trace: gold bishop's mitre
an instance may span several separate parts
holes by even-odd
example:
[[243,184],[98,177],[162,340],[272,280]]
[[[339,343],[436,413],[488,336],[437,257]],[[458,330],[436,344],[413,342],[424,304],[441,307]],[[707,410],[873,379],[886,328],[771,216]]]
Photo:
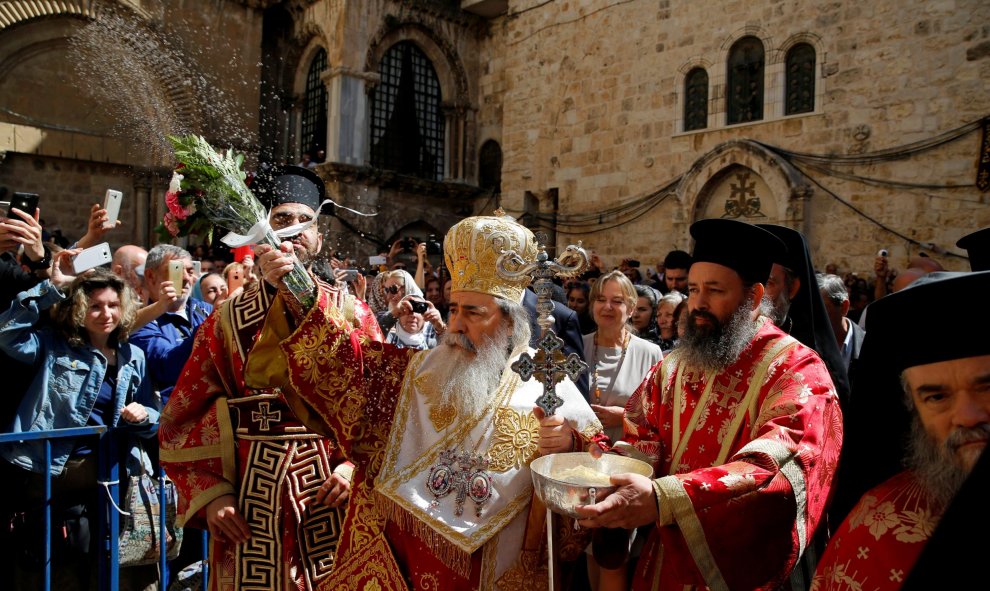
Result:
[[449,229],[444,241],[444,254],[447,267],[451,274],[451,292],[472,291],[501,297],[521,304],[525,289],[532,278],[526,275],[513,279],[504,278],[496,271],[496,261],[503,251],[512,250],[526,262],[534,261],[538,250],[535,238],[531,231],[508,216],[501,215],[497,212],[492,216],[477,216],[466,218]]

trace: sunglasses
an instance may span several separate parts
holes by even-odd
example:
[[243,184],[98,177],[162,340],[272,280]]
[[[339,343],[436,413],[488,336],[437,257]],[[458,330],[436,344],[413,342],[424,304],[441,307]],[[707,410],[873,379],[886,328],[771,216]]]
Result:
[[393,286],[389,286],[384,288],[385,292],[390,294],[395,295],[399,293],[404,289],[398,286],[394,285]]

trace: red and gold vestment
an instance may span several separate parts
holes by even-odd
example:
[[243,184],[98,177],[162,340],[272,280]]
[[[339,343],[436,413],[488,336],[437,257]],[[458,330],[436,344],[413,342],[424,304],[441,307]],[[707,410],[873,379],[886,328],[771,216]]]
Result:
[[650,532],[640,557],[633,589],[685,590],[694,588],[729,589],[778,589],[786,580],[820,524],[830,496],[842,438],[842,416],[828,370],[816,353],[761,318],[762,324],[752,342],[732,364],[717,373],[690,366],[676,347],[651,373],[627,403],[623,438],[614,451],[644,459],[654,466],[659,519]]
[[[333,441],[306,428],[287,403],[292,387],[287,377],[288,368],[279,345],[293,332],[290,317],[304,314],[258,283],[237,297],[226,302],[206,320],[198,333],[191,355],[160,419],[161,464],[178,487],[181,519],[191,527],[206,528],[202,510],[211,501],[224,494],[234,494],[252,533],[250,540],[237,546],[211,538],[209,589],[226,591],[315,589],[331,573],[344,511],[312,503],[315,492],[343,460]],[[381,340],[381,333],[369,308],[349,297],[344,300],[346,314],[366,338]],[[316,305],[305,314],[305,318],[326,317],[332,310],[339,316],[337,291],[320,283]]]

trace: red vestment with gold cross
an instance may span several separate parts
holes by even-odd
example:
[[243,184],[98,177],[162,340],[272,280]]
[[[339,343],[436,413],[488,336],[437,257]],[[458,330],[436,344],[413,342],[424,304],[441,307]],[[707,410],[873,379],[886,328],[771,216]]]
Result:
[[633,584],[635,590],[736,589],[778,589],[783,585],[820,524],[833,490],[833,482],[842,440],[842,417],[829,372],[818,355],[761,317],[762,324],[754,338],[735,362],[718,372],[689,365],[677,348],[654,368],[627,404],[623,438],[614,451],[646,460],[654,466],[659,517],[642,550]]
[[[236,546],[212,537],[210,543],[209,590],[313,590],[330,575],[344,511],[311,503],[319,487],[344,460],[332,440],[307,429],[285,400],[292,393],[279,343],[293,332],[291,317],[303,317],[294,300],[287,302],[257,282],[238,297],[223,303],[198,330],[193,351],[162,415],[159,433],[162,464],[179,490],[179,514],[186,525],[206,529],[203,507],[225,493],[237,496],[239,509],[251,528],[251,540]],[[363,302],[341,297],[335,288],[320,283],[316,303],[304,316],[324,316],[344,305],[351,323],[369,339],[383,339],[373,315]]]
[[[489,406],[471,416],[459,416],[457,409],[434,403],[439,374],[431,373],[431,365],[447,353],[446,346],[428,351],[416,351],[368,341],[331,314],[331,322],[308,321],[283,345],[295,391],[301,399],[296,413],[333,436],[356,469],[334,570],[321,587],[326,590],[511,590],[547,588],[546,512],[533,493],[529,462],[538,455],[539,423],[531,410],[543,387],[537,380],[524,382],[506,366]],[[434,499],[427,484],[443,461],[443,452],[456,447],[486,457],[492,497],[481,503],[452,494]],[[567,379],[556,387],[564,403],[557,411],[586,444],[603,440],[602,426],[574,385]],[[588,530],[574,530],[572,521],[559,520],[559,541],[554,553],[558,560],[578,557],[588,541]]]

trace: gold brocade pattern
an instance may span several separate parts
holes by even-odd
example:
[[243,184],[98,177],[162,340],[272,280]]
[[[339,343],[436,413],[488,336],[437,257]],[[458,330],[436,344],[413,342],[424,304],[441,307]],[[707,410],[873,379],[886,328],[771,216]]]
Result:
[[549,587],[547,564],[544,553],[538,551],[524,550],[521,554],[519,560],[499,578],[497,588],[501,591],[524,591],[534,589],[544,589]]
[[537,252],[537,245],[532,232],[511,218],[499,216],[474,216],[461,221],[449,230],[444,242],[444,254],[447,267],[451,270],[452,292],[470,291],[503,297],[514,302],[520,302],[525,288],[531,277],[524,275],[514,280],[503,279],[496,270],[496,262],[503,251],[511,250],[528,262],[535,260]]
[[429,418],[435,429],[438,432],[442,431],[451,425],[458,415],[456,409],[453,405],[447,404],[431,405],[429,412]]
[[495,410],[493,440],[489,448],[487,455],[490,470],[494,472],[504,472],[512,468],[517,469],[529,464],[536,455],[538,450],[539,432],[539,422],[533,413],[518,413],[510,407],[500,407]]

